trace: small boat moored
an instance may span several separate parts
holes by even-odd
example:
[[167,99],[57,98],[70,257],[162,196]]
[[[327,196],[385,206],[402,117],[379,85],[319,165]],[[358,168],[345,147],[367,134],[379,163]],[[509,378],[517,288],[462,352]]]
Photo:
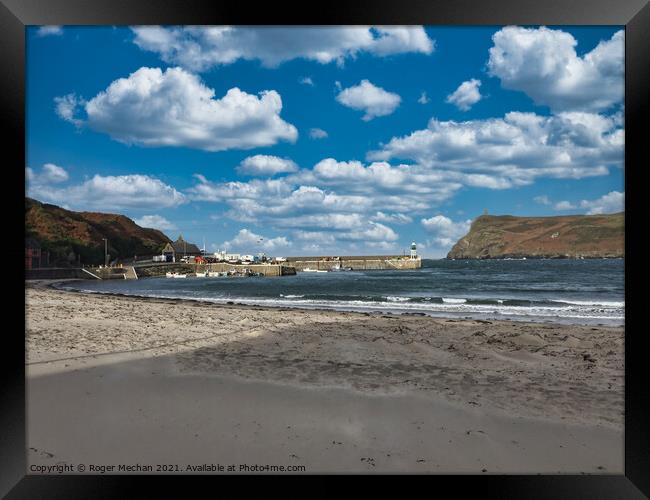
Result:
[[167,278],[187,278],[187,274],[181,274],[177,272],[167,272],[166,275]]

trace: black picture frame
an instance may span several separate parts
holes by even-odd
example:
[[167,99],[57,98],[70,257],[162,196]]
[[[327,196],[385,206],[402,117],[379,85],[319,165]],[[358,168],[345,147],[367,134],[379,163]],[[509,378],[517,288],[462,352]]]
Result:
[[[626,132],[625,170],[626,209],[625,254],[626,316],[625,357],[625,472],[621,475],[457,476],[428,476],[437,486],[452,486],[456,494],[477,493],[484,497],[543,499],[643,498],[650,495],[650,378],[646,369],[645,330],[633,326],[641,323],[644,277],[637,270],[643,267],[641,240],[645,215],[642,209],[643,171],[649,165],[644,126],[647,117],[650,85],[650,7],[646,0],[574,0],[570,1],[496,0],[479,2],[474,0],[403,0],[329,1],[317,7],[313,3],[268,2],[253,6],[239,2],[214,2],[193,0],[0,0],[0,97],[2,104],[0,119],[4,122],[5,156],[10,156],[3,172],[8,186],[24,184],[25,142],[25,26],[30,25],[241,24],[317,24],[541,25],[624,25],[626,30],[625,128]],[[24,296],[10,293],[18,303],[10,312],[18,318],[17,326],[5,329],[0,399],[0,493],[8,498],[106,498],[129,494],[133,485],[146,481],[149,489],[154,478],[158,487],[168,491],[170,477],[26,476],[24,337],[17,331],[24,322]],[[24,199],[20,189],[5,188],[3,197],[16,230],[6,229],[6,235],[24,232],[24,220],[18,215]],[[4,269],[11,279],[24,282],[21,249],[10,250],[8,258],[15,257]]]

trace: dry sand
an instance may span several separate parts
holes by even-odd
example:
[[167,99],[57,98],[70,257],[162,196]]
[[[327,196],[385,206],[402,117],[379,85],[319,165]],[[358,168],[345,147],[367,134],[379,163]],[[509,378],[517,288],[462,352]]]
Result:
[[153,465],[166,464],[185,472],[187,465],[239,465],[304,466],[307,472],[557,473],[623,473],[623,328],[574,326],[532,323],[439,319],[417,316],[216,305],[187,301],[83,294],[26,286],[28,461],[32,465]]

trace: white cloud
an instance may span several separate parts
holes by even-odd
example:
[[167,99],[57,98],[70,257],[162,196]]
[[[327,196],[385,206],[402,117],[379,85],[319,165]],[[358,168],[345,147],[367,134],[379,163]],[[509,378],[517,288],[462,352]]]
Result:
[[358,161],[338,161],[333,158],[327,158],[317,163],[311,170],[302,170],[296,174],[289,176],[288,180],[300,184],[314,185],[328,188],[351,195],[368,198],[368,202],[382,210],[393,210],[399,212],[428,208],[430,203],[439,203],[451,197],[462,185],[464,175],[453,172],[436,171],[419,165],[391,165],[386,162],[374,162],[367,166]]
[[454,92],[447,97],[446,102],[453,104],[461,110],[464,111],[468,111],[476,103],[481,100],[482,96],[480,93],[479,88],[481,86],[481,82],[475,78],[462,83]]
[[430,168],[463,173],[462,182],[467,185],[486,187],[496,189],[528,184],[538,177],[567,178],[577,179],[590,176],[607,175],[609,167],[623,167],[624,133],[616,118],[589,113],[577,112],[560,113],[556,116],[543,116],[532,113],[510,112],[505,117],[460,122],[431,119],[427,129],[416,131],[406,136],[393,138],[379,150],[368,153],[368,158],[373,160],[406,159]]
[[58,116],[64,120],[74,124],[77,128],[83,124],[83,120],[75,118],[78,109],[81,105],[85,104],[84,101],[73,93],[64,96],[56,97],[54,98],[55,106],[55,111]]
[[394,112],[401,102],[401,98],[398,94],[392,93],[374,85],[369,81],[364,79],[357,85],[344,89],[337,95],[336,99],[339,103],[356,110],[360,110],[366,112],[362,118],[365,122],[374,118],[388,115]]
[[585,210],[588,215],[619,212],[624,210],[624,192],[612,191],[595,200],[582,200],[578,202],[573,202],[566,200],[556,202],[552,202],[547,195],[535,197],[534,200],[540,204],[551,205],[553,209],[557,211],[579,210]]
[[305,85],[314,86],[314,83],[311,77],[304,77],[300,79],[299,82],[300,83]]
[[324,27],[266,27],[198,26],[176,27],[142,26],[132,28],[135,35],[134,43],[144,50],[155,52],[167,63],[179,65],[194,71],[204,71],[216,66],[230,64],[242,59],[249,60],[259,60],[263,66],[272,68],[292,59],[301,58],[324,64],[335,62],[342,65],[345,60],[364,52],[379,56],[413,52],[429,54],[434,50],[434,44],[421,26],[395,27],[358,27],[352,26]]
[[240,230],[236,236],[232,239],[223,243],[222,246],[228,250],[235,251],[242,253],[259,253],[260,249],[268,252],[286,249],[290,246],[290,241],[285,237],[267,238],[254,233],[248,229],[245,228]]
[[471,220],[455,222],[449,218],[442,215],[437,215],[430,218],[425,218],[421,219],[421,223],[425,230],[433,234],[433,239],[428,244],[448,251],[456,242],[468,232],[471,225]]
[[553,207],[555,211],[561,211],[572,210],[577,208],[576,205],[575,205],[568,201],[562,201],[555,203]]
[[319,128],[311,128],[309,132],[309,135],[311,139],[323,139],[328,137],[328,133],[326,131]]
[[396,213],[388,214],[381,211],[377,211],[371,218],[372,221],[402,224],[406,224],[412,222],[412,218],[404,214],[400,213]]
[[494,45],[489,51],[488,69],[491,75],[500,78],[503,88],[523,91],[538,104],[547,105],[556,111],[573,110],[595,111],[605,109],[614,104],[622,102],[624,93],[624,31],[617,31],[611,39],[602,41],[590,52],[578,57],[576,52],[577,40],[565,31],[542,28],[527,28],[508,26],[495,33],[492,38]]
[[430,100],[427,96],[427,92],[423,91],[420,96],[418,100],[418,103],[422,104],[426,104],[430,102]]
[[375,242],[388,242],[397,240],[399,236],[389,227],[383,224],[374,222],[369,222],[365,228],[348,232],[343,232],[339,237],[339,239],[346,240],[357,240]]
[[96,175],[80,184],[59,188],[44,184],[32,185],[29,190],[30,196],[40,200],[58,204],[64,203],[83,209],[92,209],[113,210],[135,208],[161,208],[178,206],[186,201],[186,197],[175,189],[156,178],[145,175],[136,175],[108,176]]
[[294,238],[303,242],[303,246],[306,244],[304,243],[316,245],[320,248],[324,245],[336,245],[336,239],[331,232],[317,231],[311,231],[295,230],[293,233]]
[[580,207],[587,210],[587,214],[597,214],[614,213],[624,211],[625,201],[625,192],[612,191],[595,200],[582,200],[580,203]]
[[[369,242],[396,241],[398,236],[391,228],[378,221],[404,223],[409,218],[399,214],[377,216],[379,206],[396,205],[405,210],[407,203],[394,194],[369,196],[347,192],[340,193],[310,185],[303,185],[297,182],[299,174],[295,175],[272,180],[254,179],[248,182],[212,183],[202,176],[196,176],[198,182],[188,193],[191,199],[226,204],[229,208],[223,215],[236,221],[252,223],[280,231],[293,231],[296,239],[303,241],[310,234],[319,238],[304,243],[302,247],[305,251],[317,251],[316,246],[321,250],[340,248],[355,242],[365,245]],[[330,235],[325,238],[321,233]]]
[[26,169],[26,178],[29,184],[42,185],[62,183],[68,180],[69,175],[65,169],[52,163],[47,163],[42,166],[41,170],[38,174],[32,169],[28,167]]
[[267,175],[271,176],[280,173],[288,173],[297,171],[298,167],[293,161],[289,159],[266,155],[256,155],[244,159],[236,169],[240,174],[251,175]]
[[152,228],[161,230],[163,231],[174,230],[178,229],[176,225],[165,218],[159,215],[155,214],[156,215],[145,215],[141,217],[133,220],[135,223],[142,227],[147,228]]
[[[280,140],[295,142],[298,133],[295,127],[281,119],[282,99],[275,90],[262,91],[258,97],[242,91],[238,88],[231,88],[221,99],[215,99],[215,91],[205,86],[198,77],[180,68],[169,68],[165,70],[143,67],[126,77],[118,79],[84,105],[88,126],[98,131],[106,133],[120,142],[149,146],[171,146],[195,148],[210,151],[222,151],[232,149],[245,149],[276,144]],[[58,114],[69,121],[75,119],[69,111],[74,108],[75,100],[69,96],[56,99]]]
[[189,189],[188,193],[191,199],[198,201],[223,202],[233,202],[245,200],[257,200],[283,198],[287,196],[291,193],[291,186],[287,183],[285,179],[266,180],[256,179],[246,182],[233,181],[222,183],[213,183],[207,180],[203,175],[195,174],[195,177],[199,182]]
[[43,164],[42,172],[41,176],[45,182],[56,183],[65,182],[69,177],[67,171],[63,168],[54,164],[50,163]]
[[544,205],[549,205],[552,203],[547,195],[541,195],[539,196],[534,197],[534,201],[537,203]]
[[36,33],[38,37],[53,36],[60,36],[63,34],[63,30],[62,26],[58,25],[47,25],[39,27]]

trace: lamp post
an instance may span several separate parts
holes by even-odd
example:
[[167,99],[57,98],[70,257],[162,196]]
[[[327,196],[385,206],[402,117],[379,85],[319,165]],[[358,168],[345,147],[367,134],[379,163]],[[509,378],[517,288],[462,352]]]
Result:
[[107,238],[102,238],[105,244],[105,256],[104,265],[107,266]]

